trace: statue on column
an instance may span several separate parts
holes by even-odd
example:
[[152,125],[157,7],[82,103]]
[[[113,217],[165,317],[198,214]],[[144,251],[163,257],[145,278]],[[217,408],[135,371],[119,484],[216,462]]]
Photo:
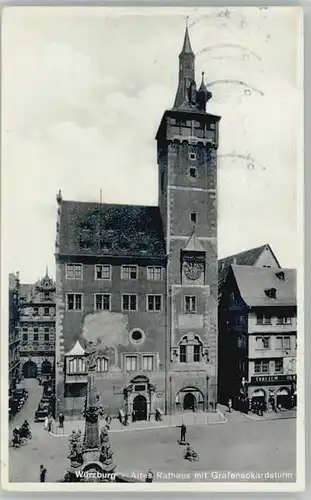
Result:
[[77,467],[83,464],[82,444],[81,443],[81,431],[79,430],[77,431],[73,430],[69,438],[69,454],[68,458],[71,462],[71,467]]
[[97,346],[95,346],[92,340],[88,341],[86,346],[84,355],[86,359],[86,367],[88,372],[92,372],[96,370],[97,360]]

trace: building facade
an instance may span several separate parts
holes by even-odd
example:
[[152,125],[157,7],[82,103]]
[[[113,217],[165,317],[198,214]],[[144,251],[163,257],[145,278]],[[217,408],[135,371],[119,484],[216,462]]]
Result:
[[296,271],[292,269],[283,269],[277,266],[244,266],[231,264],[223,284],[219,305],[219,401],[225,403],[231,398],[235,408],[248,410],[255,401],[262,401],[266,407],[271,399],[285,408],[291,407],[296,390],[296,352],[297,347],[296,290]]
[[13,392],[19,379],[20,356],[19,349],[19,296],[20,286],[18,272],[17,275],[11,274],[9,276],[9,340],[8,344],[9,348],[9,392]]
[[63,200],[61,193],[57,196],[58,208],[56,248],[56,271],[57,395],[60,410],[69,413],[80,413],[84,403],[86,376],[83,355],[86,339],[92,339],[98,346],[100,356],[96,375],[98,392],[103,396],[103,406],[114,412],[121,409],[130,416],[134,413],[136,419],[152,418],[157,409],[167,413],[189,410],[207,410],[217,397],[217,184],[217,159],[219,117],[206,113],[206,105],[211,96],[203,80],[198,90],[195,81],[195,59],[187,28],[179,61],[179,81],[173,109],[165,111],[156,135],[159,185],[158,206],[153,207],[71,202]]
[[20,374],[25,378],[54,378],[55,366],[55,317],[56,313],[55,298],[55,284],[46,271],[45,276],[33,285],[25,284],[21,284],[20,291],[20,322],[19,326],[20,346]]

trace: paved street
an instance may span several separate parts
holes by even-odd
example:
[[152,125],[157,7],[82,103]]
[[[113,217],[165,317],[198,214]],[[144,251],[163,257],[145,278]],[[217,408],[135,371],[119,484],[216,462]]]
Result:
[[[291,478],[285,476],[282,480],[294,480],[295,460],[295,430],[296,420],[292,418],[254,420],[254,419],[236,416],[231,420],[230,415],[227,423],[223,424],[189,427],[187,437],[195,450],[200,456],[200,462],[188,462],[182,458],[183,447],[178,445],[179,429],[170,427],[151,430],[142,430],[110,433],[111,444],[118,467],[117,471],[128,475],[145,473],[150,466],[155,473],[155,481],[172,480],[212,480],[211,471],[251,472],[288,472],[293,474]],[[29,400],[18,417],[21,421],[28,418],[33,431],[33,438],[19,449],[10,448],[10,482],[38,482],[40,464],[44,464],[48,471],[47,481],[57,481],[62,479],[69,462],[66,458],[68,454],[68,437],[52,436],[45,431],[42,423],[33,424],[33,413],[41,394],[42,388],[37,386],[29,393]],[[170,473],[184,473],[184,477],[166,476]],[[196,471],[203,471],[202,478],[191,475]],[[206,478],[203,473],[208,473]],[[223,476],[220,480],[226,480]]]

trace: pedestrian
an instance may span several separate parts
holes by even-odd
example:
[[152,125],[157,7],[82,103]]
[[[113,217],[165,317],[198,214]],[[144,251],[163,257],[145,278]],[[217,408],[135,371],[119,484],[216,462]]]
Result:
[[187,430],[186,426],[183,422],[182,425],[176,427],[180,427],[181,431],[179,432],[181,432],[180,437],[180,443],[185,443],[185,441]]
[[60,411],[59,416],[59,428],[63,429],[64,425],[65,416],[64,418],[64,416]]
[[233,399],[229,398],[228,403],[228,410],[231,414],[232,410],[232,400]]
[[44,430],[48,431],[46,430],[48,430],[49,420],[48,416],[46,416],[44,422]]
[[153,473],[151,469],[149,469],[147,473],[145,482],[152,483],[153,481],[154,474]]
[[46,468],[42,465],[40,465],[40,482],[45,482],[46,475],[47,471]]
[[52,430],[52,423],[53,421],[52,416],[50,413],[48,416],[48,432],[50,433]]
[[128,415],[126,412],[124,419],[124,426],[127,426],[128,424]]

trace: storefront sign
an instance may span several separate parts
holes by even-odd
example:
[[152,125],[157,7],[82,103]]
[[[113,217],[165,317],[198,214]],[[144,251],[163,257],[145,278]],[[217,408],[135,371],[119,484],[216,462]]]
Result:
[[296,375],[275,375],[271,376],[257,376],[251,377],[251,383],[254,384],[258,384],[276,382],[289,382],[296,381]]

